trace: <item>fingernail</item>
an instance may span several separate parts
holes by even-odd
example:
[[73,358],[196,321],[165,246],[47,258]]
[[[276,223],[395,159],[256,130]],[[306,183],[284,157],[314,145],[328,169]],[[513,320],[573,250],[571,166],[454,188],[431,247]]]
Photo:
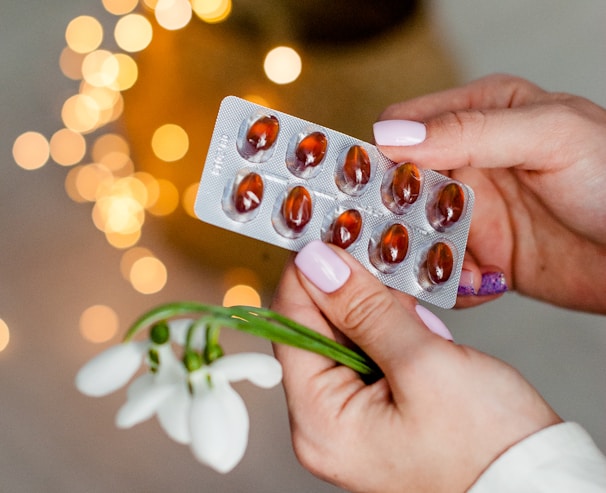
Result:
[[295,258],[295,264],[304,275],[317,287],[325,293],[331,293],[342,287],[349,277],[351,271],[349,267],[333,250],[320,240],[316,240],[311,242],[301,249]]
[[415,309],[418,315],[430,331],[442,337],[447,340],[453,341],[454,339],[451,333],[442,320],[429,310],[422,305],[416,305]]
[[374,123],[373,128],[375,142],[377,145],[396,146],[409,146],[421,143],[426,139],[426,128],[423,123],[407,120],[384,120]]
[[500,272],[487,272],[482,274],[481,285],[477,293],[478,296],[484,296],[489,295],[500,294],[508,291],[508,287],[506,281],[504,273]]
[[460,274],[458,290],[458,295],[463,296],[472,296],[476,295],[475,287],[473,282],[474,280],[473,272],[466,269],[462,269]]

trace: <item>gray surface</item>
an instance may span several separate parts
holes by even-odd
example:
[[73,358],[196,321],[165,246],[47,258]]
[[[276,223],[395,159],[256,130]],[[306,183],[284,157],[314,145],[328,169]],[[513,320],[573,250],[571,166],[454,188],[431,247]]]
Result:
[[[91,223],[89,207],[73,204],[63,192],[64,169],[51,163],[41,170],[26,172],[12,162],[11,149],[14,139],[25,130],[37,130],[49,136],[59,127],[60,104],[74,89],[60,73],[57,64],[66,23],[78,14],[101,12],[98,0],[4,2],[0,6],[1,111],[0,246],[0,315],[12,328],[12,344],[0,356],[0,492],[95,492],[216,491],[315,492],[336,491],[299,468],[290,447],[287,418],[280,389],[260,391],[241,387],[251,411],[252,431],[249,450],[242,464],[229,476],[220,476],[197,464],[186,449],[161,436],[155,423],[147,423],[127,432],[115,430],[112,417],[123,399],[122,394],[99,400],[79,396],[71,385],[76,370],[100,348],[84,342],[78,333],[78,319],[83,309],[95,303],[108,303],[118,311],[123,326],[152,303],[183,297],[219,302],[210,275],[195,270],[152,229],[146,240],[178,276],[172,276],[163,293],[149,297],[137,295],[119,275],[119,252],[109,247]],[[433,2],[431,12],[467,79],[498,70],[524,75],[551,89],[579,93],[606,105],[605,6],[603,0],[512,2]],[[468,312],[439,312],[451,328],[457,340],[479,347],[519,367],[564,417],[582,423],[606,451],[606,361],[606,318],[561,310],[510,295],[495,304]],[[247,348],[268,349],[264,343],[245,341]]]

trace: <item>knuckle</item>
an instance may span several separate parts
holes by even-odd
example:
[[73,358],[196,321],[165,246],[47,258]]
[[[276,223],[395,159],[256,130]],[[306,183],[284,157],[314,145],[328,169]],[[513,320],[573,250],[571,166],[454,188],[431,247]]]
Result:
[[366,330],[379,322],[381,317],[391,309],[394,302],[392,297],[376,289],[371,288],[366,284],[362,284],[347,292],[347,302],[342,304],[343,310],[341,318],[342,329],[347,331],[351,334],[367,338],[370,331]]

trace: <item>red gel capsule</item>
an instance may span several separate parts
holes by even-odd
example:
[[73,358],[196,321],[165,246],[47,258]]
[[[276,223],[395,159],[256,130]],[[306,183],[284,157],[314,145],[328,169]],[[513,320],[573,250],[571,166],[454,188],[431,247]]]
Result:
[[277,138],[279,131],[279,121],[274,115],[269,116],[262,116],[252,123],[246,133],[244,141],[242,144],[241,153],[245,158],[250,157],[261,151],[265,151],[271,148],[274,144]]
[[421,175],[417,166],[411,163],[405,163],[398,166],[393,173],[392,183],[391,187],[394,201],[398,207],[404,207],[413,204],[418,198],[421,192]]
[[295,155],[294,168],[300,171],[318,166],[322,161],[326,152],[328,142],[326,136],[321,132],[312,132],[303,138],[298,144],[295,150]]
[[435,228],[440,229],[444,229],[450,227],[459,220],[463,213],[465,202],[464,192],[461,186],[456,183],[448,183],[439,193],[435,202],[434,215],[431,219]]
[[353,209],[345,211],[339,215],[333,223],[331,228],[331,232],[329,242],[341,248],[346,249],[356,241],[362,229],[362,217],[359,211]]
[[310,193],[304,186],[296,186],[289,192],[284,201],[281,208],[281,213],[287,227],[297,233],[301,232],[311,219],[312,211],[312,202]]
[[427,254],[426,267],[429,280],[434,284],[441,284],[447,282],[451,275],[454,267],[454,259],[453,254],[450,248],[446,243],[439,242],[432,245]]
[[343,166],[343,179],[346,185],[350,187],[355,188],[365,185],[370,181],[371,171],[371,164],[369,156],[366,150],[362,147],[358,145],[353,145],[347,152]]
[[405,258],[407,254],[409,245],[409,237],[407,229],[402,224],[394,223],[383,231],[380,238],[379,245],[381,260],[387,264],[394,265],[401,263]]
[[263,197],[264,187],[263,180],[259,174],[252,172],[242,178],[235,188],[232,196],[234,206],[236,211],[242,214],[247,213],[257,208],[261,203]]

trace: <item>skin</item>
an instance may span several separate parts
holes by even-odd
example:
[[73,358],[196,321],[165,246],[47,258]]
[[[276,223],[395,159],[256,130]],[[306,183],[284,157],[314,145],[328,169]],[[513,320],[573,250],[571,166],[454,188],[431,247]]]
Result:
[[[274,350],[284,369],[284,385],[289,411],[294,449],[301,463],[317,476],[353,492],[463,492],[508,448],[540,430],[562,421],[516,369],[475,349],[450,342],[429,331],[414,311],[415,299],[385,287],[346,252],[331,246],[352,271],[344,285],[330,294],[319,290],[289,261],[277,290],[271,308],[326,335],[361,347],[382,369],[385,377],[368,386],[357,374],[322,357],[290,347],[276,346]],[[574,309],[606,313],[606,262],[606,209],[603,191],[606,187],[606,111],[586,100],[563,94],[549,93],[528,82],[499,74],[463,87],[393,105],[380,118],[424,121],[428,135],[423,143],[408,147],[380,147],[394,162],[411,161],[420,166],[440,170],[472,186],[477,197],[465,265],[479,285],[481,271],[503,270],[511,287],[529,296]],[[496,297],[459,296],[458,307],[478,305]]]
[[[606,183],[606,110],[585,99],[567,94],[547,92],[525,80],[504,75],[494,75],[451,90],[425,96],[390,106],[382,114],[380,119],[404,119],[425,122],[428,137],[420,144],[408,147],[379,146],[380,150],[394,162],[411,161],[419,166],[441,171],[470,185],[476,196],[465,267],[475,273],[474,280],[478,289],[482,271],[499,269],[505,273],[509,287],[523,294],[564,307],[591,312],[606,313],[606,273],[606,203],[603,197]],[[495,297],[459,297],[458,307],[477,305]]]

